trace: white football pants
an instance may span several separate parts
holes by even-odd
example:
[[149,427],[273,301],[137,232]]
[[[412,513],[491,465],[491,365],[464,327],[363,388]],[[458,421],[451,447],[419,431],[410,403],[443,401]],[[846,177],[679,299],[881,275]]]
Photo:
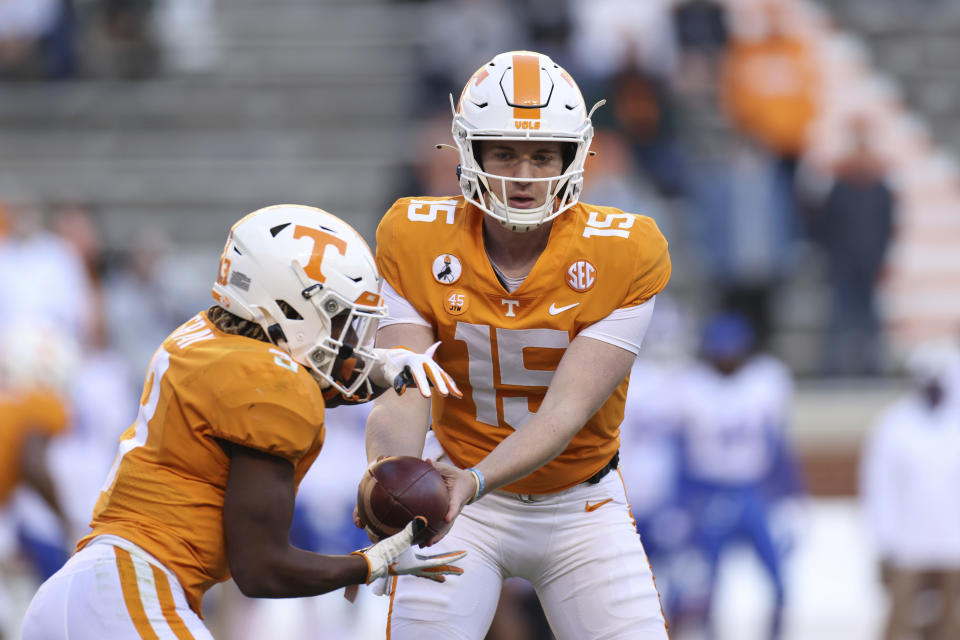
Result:
[[429,551],[433,553],[466,548],[468,555],[457,564],[465,570],[462,576],[449,576],[443,584],[408,575],[399,577],[393,592],[387,637],[393,640],[483,640],[495,612],[504,578],[520,577],[532,582],[557,640],[667,639],[665,624],[653,577],[627,504],[623,482],[618,472],[610,472],[596,485],[581,484],[557,494],[530,497],[530,503],[515,494],[495,492],[464,508],[448,535]]
[[152,639],[173,640],[213,640],[197,614],[189,608],[185,595],[176,577],[151,556],[129,541],[113,536],[100,536],[76,554],[55,574],[42,585],[32,600],[23,621],[22,636],[24,640],[126,640]]

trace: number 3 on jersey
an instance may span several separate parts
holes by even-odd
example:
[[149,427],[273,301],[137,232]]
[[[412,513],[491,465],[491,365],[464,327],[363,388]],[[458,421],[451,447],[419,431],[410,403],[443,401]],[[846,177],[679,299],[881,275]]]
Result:
[[[505,425],[515,429],[520,427],[532,414],[529,409],[529,401],[532,396],[542,394],[549,385],[554,374],[554,370],[528,369],[524,363],[523,352],[524,348],[566,349],[569,344],[568,331],[541,328],[521,330],[512,330],[462,322],[458,322],[455,331],[455,339],[466,344],[468,352],[468,379],[476,409],[476,421],[491,425]],[[498,392],[494,366],[495,360],[498,366],[499,386],[509,385],[522,395],[508,396]]]
[[161,381],[170,364],[170,354],[160,346],[155,353],[151,361],[147,380],[136,420],[133,426],[124,433],[120,442],[116,456],[101,491],[109,493],[112,489],[119,467],[125,455],[138,447],[145,445],[148,435],[148,424],[152,418],[159,402],[161,391]]

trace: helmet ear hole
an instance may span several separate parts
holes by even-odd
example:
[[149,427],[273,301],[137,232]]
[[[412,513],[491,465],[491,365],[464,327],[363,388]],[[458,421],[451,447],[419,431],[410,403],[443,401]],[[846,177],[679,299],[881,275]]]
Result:
[[274,300],[287,319],[296,320],[302,320],[303,316],[290,304],[283,300]]

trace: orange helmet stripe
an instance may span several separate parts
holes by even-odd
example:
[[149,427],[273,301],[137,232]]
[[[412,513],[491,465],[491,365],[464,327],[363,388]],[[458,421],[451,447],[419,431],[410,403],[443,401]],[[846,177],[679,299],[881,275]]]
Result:
[[[513,59],[514,83],[513,104],[535,106],[540,104],[540,73],[539,56],[531,54],[514,54]],[[514,107],[514,117],[520,119],[540,119],[540,109],[522,108]]]

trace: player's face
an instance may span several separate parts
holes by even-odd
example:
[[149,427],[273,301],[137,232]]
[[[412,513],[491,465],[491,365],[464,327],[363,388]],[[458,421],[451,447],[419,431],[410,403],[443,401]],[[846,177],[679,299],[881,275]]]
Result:
[[500,180],[490,179],[489,186],[498,197],[506,197],[505,204],[520,209],[525,209],[543,206],[548,193],[552,193],[556,181],[527,181],[523,179],[544,178],[561,175],[563,167],[561,142],[549,141],[483,141],[481,145],[481,159],[484,170],[489,173],[514,179],[512,180]]

